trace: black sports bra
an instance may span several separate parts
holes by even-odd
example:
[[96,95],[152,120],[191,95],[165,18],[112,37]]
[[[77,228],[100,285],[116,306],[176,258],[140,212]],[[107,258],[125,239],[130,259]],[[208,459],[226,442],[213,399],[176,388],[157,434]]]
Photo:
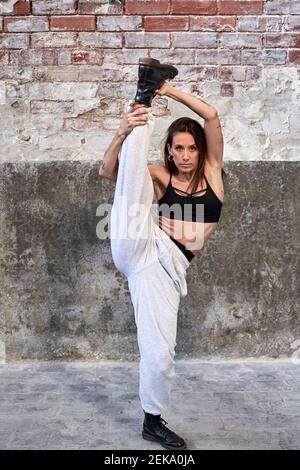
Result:
[[[188,193],[171,185],[172,174],[170,174],[170,181],[163,196],[157,201],[158,203],[159,215],[165,216],[171,219],[175,219],[187,221],[197,221],[197,204],[203,204],[204,210],[204,218],[200,218],[202,222],[218,222],[223,204],[213,191],[204,174],[204,178],[207,184],[206,188],[192,193]],[[174,210],[174,212],[166,209],[174,204],[179,204],[179,211]],[[207,191],[201,196],[194,196],[194,195],[203,191]],[[175,190],[185,194],[184,196],[178,195]],[[165,214],[163,213],[165,208]]]

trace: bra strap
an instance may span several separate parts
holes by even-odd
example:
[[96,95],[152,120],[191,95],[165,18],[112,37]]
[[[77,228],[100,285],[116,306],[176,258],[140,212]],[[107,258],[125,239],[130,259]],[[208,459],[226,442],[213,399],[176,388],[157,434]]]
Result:
[[207,188],[208,187],[210,186],[206,177],[204,173],[203,175],[205,180],[207,184]]

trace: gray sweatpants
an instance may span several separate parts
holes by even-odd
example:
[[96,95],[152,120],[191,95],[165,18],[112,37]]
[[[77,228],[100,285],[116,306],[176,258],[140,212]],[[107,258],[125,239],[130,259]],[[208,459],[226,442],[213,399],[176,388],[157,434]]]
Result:
[[[180,297],[187,296],[186,272],[190,262],[164,231],[159,228],[153,210],[154,187],[148,168],[148,153],[155,120],[150,108],[146,125],[136,126],[124,141],[119,157],[119,167],[110,222],[111,248],[113,260],[117,269],[127,277],[131,298],[134,308],[138,344],[140,353],[139,382],[139,394],[143,411],[157,415],[168,406],[171,380],[175,374],[174,350],[176,345],[177,319]],[[130,110],[128,101],[126,111]]]

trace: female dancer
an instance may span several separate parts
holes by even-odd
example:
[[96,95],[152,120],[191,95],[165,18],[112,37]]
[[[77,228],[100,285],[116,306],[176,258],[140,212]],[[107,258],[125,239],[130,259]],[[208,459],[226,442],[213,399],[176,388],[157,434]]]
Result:
[[[165,426],[167,422],[161,418],[161,412],[166,409],[169,402],[170,383],[175,374],[174,362],[177,328],[177,320],[180,298],[187,295],[186,272],[191,260],[214,230],[220,215],[224,197],[222,161],[223,157],[223,139],[217,110],[200,99],[178,90],[165,81],[153,91],[153,95],[166,96],[184,104],[204,119],[204,128],[196,121],[187,117],[177,119],[169,126],[164,151],[164,165],[147,165],[147,159],[155,119],[151,111],[151,101],[140,93],[138,101],[128,103],[127,110],[113,139],[105,153],[99,174],[116,182],[114,200],[111,214],[110,227],[112,256],[117,269],[126,276],[134,309],[140,355],[139,378],[139,394],[144,415],[142,438],[159,442],[165,449],[186,449],[186,444],[183,439]],[[158,202],[159,208],[158,224],[152,214],[154,194]],[[155,61],[147,65],[155,69]],[[167,211],[174,206],[176,210]],[[187,192],[191,186],[192,192]]]

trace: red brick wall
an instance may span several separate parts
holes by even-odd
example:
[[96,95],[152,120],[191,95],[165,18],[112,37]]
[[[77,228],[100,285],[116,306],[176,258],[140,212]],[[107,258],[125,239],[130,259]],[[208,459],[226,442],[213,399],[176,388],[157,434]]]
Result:
[[[181,78],[195,72],[199,81],[211,78],[221,81],[221,95],[232,96],[234,81],[258,80],[263,66],[274,65],[300,65],[300,2],[292,0],[130,0],[105,2],[98,0],[54,0],[16,1],[8,0],[0,2],[0,64],[6,67],[43,65],[67,66],[71,77],[86,80],[89,75],[93,77],[98,74],[94,68],[102,65],[105,54],[115,55],[115,62],[121,64],[136,64],[139,56],[147,55],[179,65]],[[118,80],[118,70],[111,72],[110,80]],[[87,67],[78,75],[75,68],[82,65]]]

